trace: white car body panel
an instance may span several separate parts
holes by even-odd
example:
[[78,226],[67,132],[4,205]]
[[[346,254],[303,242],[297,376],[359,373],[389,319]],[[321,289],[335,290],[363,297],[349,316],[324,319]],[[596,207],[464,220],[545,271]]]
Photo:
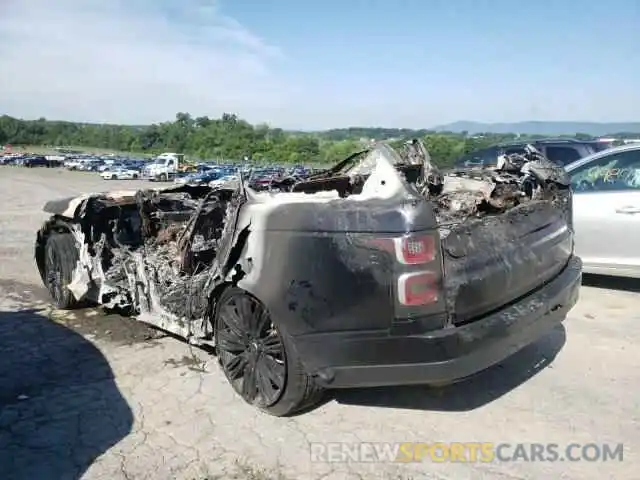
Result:
[[135,179],[140,177],[140,173],[135,170],[121,169],[116,170],[106,171],[99,173],[101,177],[106,180],[118,179],[119,180]]
[[[574,188],[573,209],[576,254],[583,259],[583,272],[596,274],[640,278],[640,207],[640,145],[626,145],[626,146],[609,149],[579,160],[565,167],[571,176]],[[600,181],[600,185],[585,191],[577,182],[584,177],[589,169],[594,172],[592,177]]]

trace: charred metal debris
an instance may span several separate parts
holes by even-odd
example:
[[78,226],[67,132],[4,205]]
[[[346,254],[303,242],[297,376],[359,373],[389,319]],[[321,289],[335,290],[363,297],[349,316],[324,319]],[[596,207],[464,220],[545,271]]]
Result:
[[40,268],[42,263],[37,246],[45,245],[47,236],[59,231],[73,235],[80,254],[68,287],[76,299],[91,299],[106,307],[134,314],[141,320],[187,338],[210,338],[212,331],[205,319],[211,306],[208,301],[214,289],[226,281],[237,281],[242,274],[237,251],[242,249],[249,226],[237,230],[238,215],[246,198],[243,190],[212,190],[207,187],[184,186],[160,190],[144,190],[90,195],[74,199],[62,215],[54,215],[39,232],[36,247],[36,259]]
[[564,170],[551,162],[532,146],[528,145],[524,154],[503,155],[498,157],[496,167],[464,169],[449,172],[445,175],[430,172],[431,177],[425,179],[425,188],[423,192],[429,199],[433,200],[439,224],[443,227],[447,225],[455,225],[472,217],[480,218],[489,215],[500,214],[520,205],[534,201],[550,201],[566,213],[570,207],[569,201],[570,179]]
[[77,300],[88,298],[109,308],[128,310],[141,320],[198,343],[210,341],[212,337],[211,315],[216,291],[227,285],[239,285],[263,252],[262,238],[252,238],[252,221],[265,221],[266,214],[245,213],[258,195],[277,196],[275,203],[286,203],[288,198],[327,196],[329,192],[337,193],[332,200],[359,195],[378,195],[372,182],[385,183],[381,176],[387,175],[389,185],[399,185],[410,190],[413,198],[420,195],[432,204],[443,238],[457,225],[468,224],[468,220],[494,216],[524,204],[543,201],[560,202],[563,210],[570,209],[569,182],[566,174],[531,146],[525,154],[500,157],[495,168],[465,169],[444,172],[433,165],[428,152],[422,143],[414,140],[406,143],[402,151],[396,151],[387,146],[358,152],[325,173],[294,183],[288,180],[272,187],[276,191],[257,194],[239,182],[233,187],[213,189],[207,186],[189,186],[87,195],[68,200],[63,204],[45,206],[45,210],[54,214],[39,232],[36,247],[36,260],[43,273],[43,250],[48,236],[57,231],[72,233],[79,251],[69,288]]

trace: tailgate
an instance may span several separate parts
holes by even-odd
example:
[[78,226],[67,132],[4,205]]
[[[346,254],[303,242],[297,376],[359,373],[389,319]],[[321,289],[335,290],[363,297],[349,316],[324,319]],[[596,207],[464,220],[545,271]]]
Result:
[[448,313],[455,324],[466,323],[514,301],[541,286],[556,276],[568,262],[573,250],[573,234],[567,225],[561,212],[548,202],[532,202],[496,216],[470,220],[455,227],[442,241],[444,262],[445,294]]

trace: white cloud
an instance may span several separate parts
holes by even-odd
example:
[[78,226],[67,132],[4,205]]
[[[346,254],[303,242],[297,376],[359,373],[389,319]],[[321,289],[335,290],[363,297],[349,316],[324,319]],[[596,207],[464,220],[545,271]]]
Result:
[[0,13],[0,112],[21,117],[135,123],[169,120],[179,111],[216,116],[226,111],[236,113],[250,120],[269,119],[285,100],[282,95],[285,91],[274,72],[285,55],[276,47],[268,44],[233,19],[223,15],[217,7],[217,2],[209,0],[106,0],[4,0]]

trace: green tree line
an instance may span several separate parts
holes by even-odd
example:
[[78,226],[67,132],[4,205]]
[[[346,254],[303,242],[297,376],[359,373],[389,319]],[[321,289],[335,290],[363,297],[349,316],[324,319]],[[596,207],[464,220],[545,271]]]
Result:
[[[59,121],[50,121],[43,118],[36,120],[23,120],[4,115],[0,117],[0,144],[22,145],[87,147],[145,154],[156,154],[163,151],[181,152],[202,160],[209,159],[239,160],[245,157],[260,161],[306,164],[311,163],[333,163],[362,148],[371,140],[386,140],[398,142],[408,138],[422,138],[436,163],[441,166],[447,166],[466,153],[500,142],[515,139],[515,134],[496,135],[492,134],[470,136],[465,133],[437,133],[427,130],[376,128],[358,128],[336,129],[320,132],[291,132],[265,125],[252,125],[233,114],[224,113],[218,120],[205,116],[193,118],[189,113],[180,112],[176,114],[175,120],[146,126],[136,126],[101,124],[89,124]],[[575,134],[579,138],[586,136]]]

